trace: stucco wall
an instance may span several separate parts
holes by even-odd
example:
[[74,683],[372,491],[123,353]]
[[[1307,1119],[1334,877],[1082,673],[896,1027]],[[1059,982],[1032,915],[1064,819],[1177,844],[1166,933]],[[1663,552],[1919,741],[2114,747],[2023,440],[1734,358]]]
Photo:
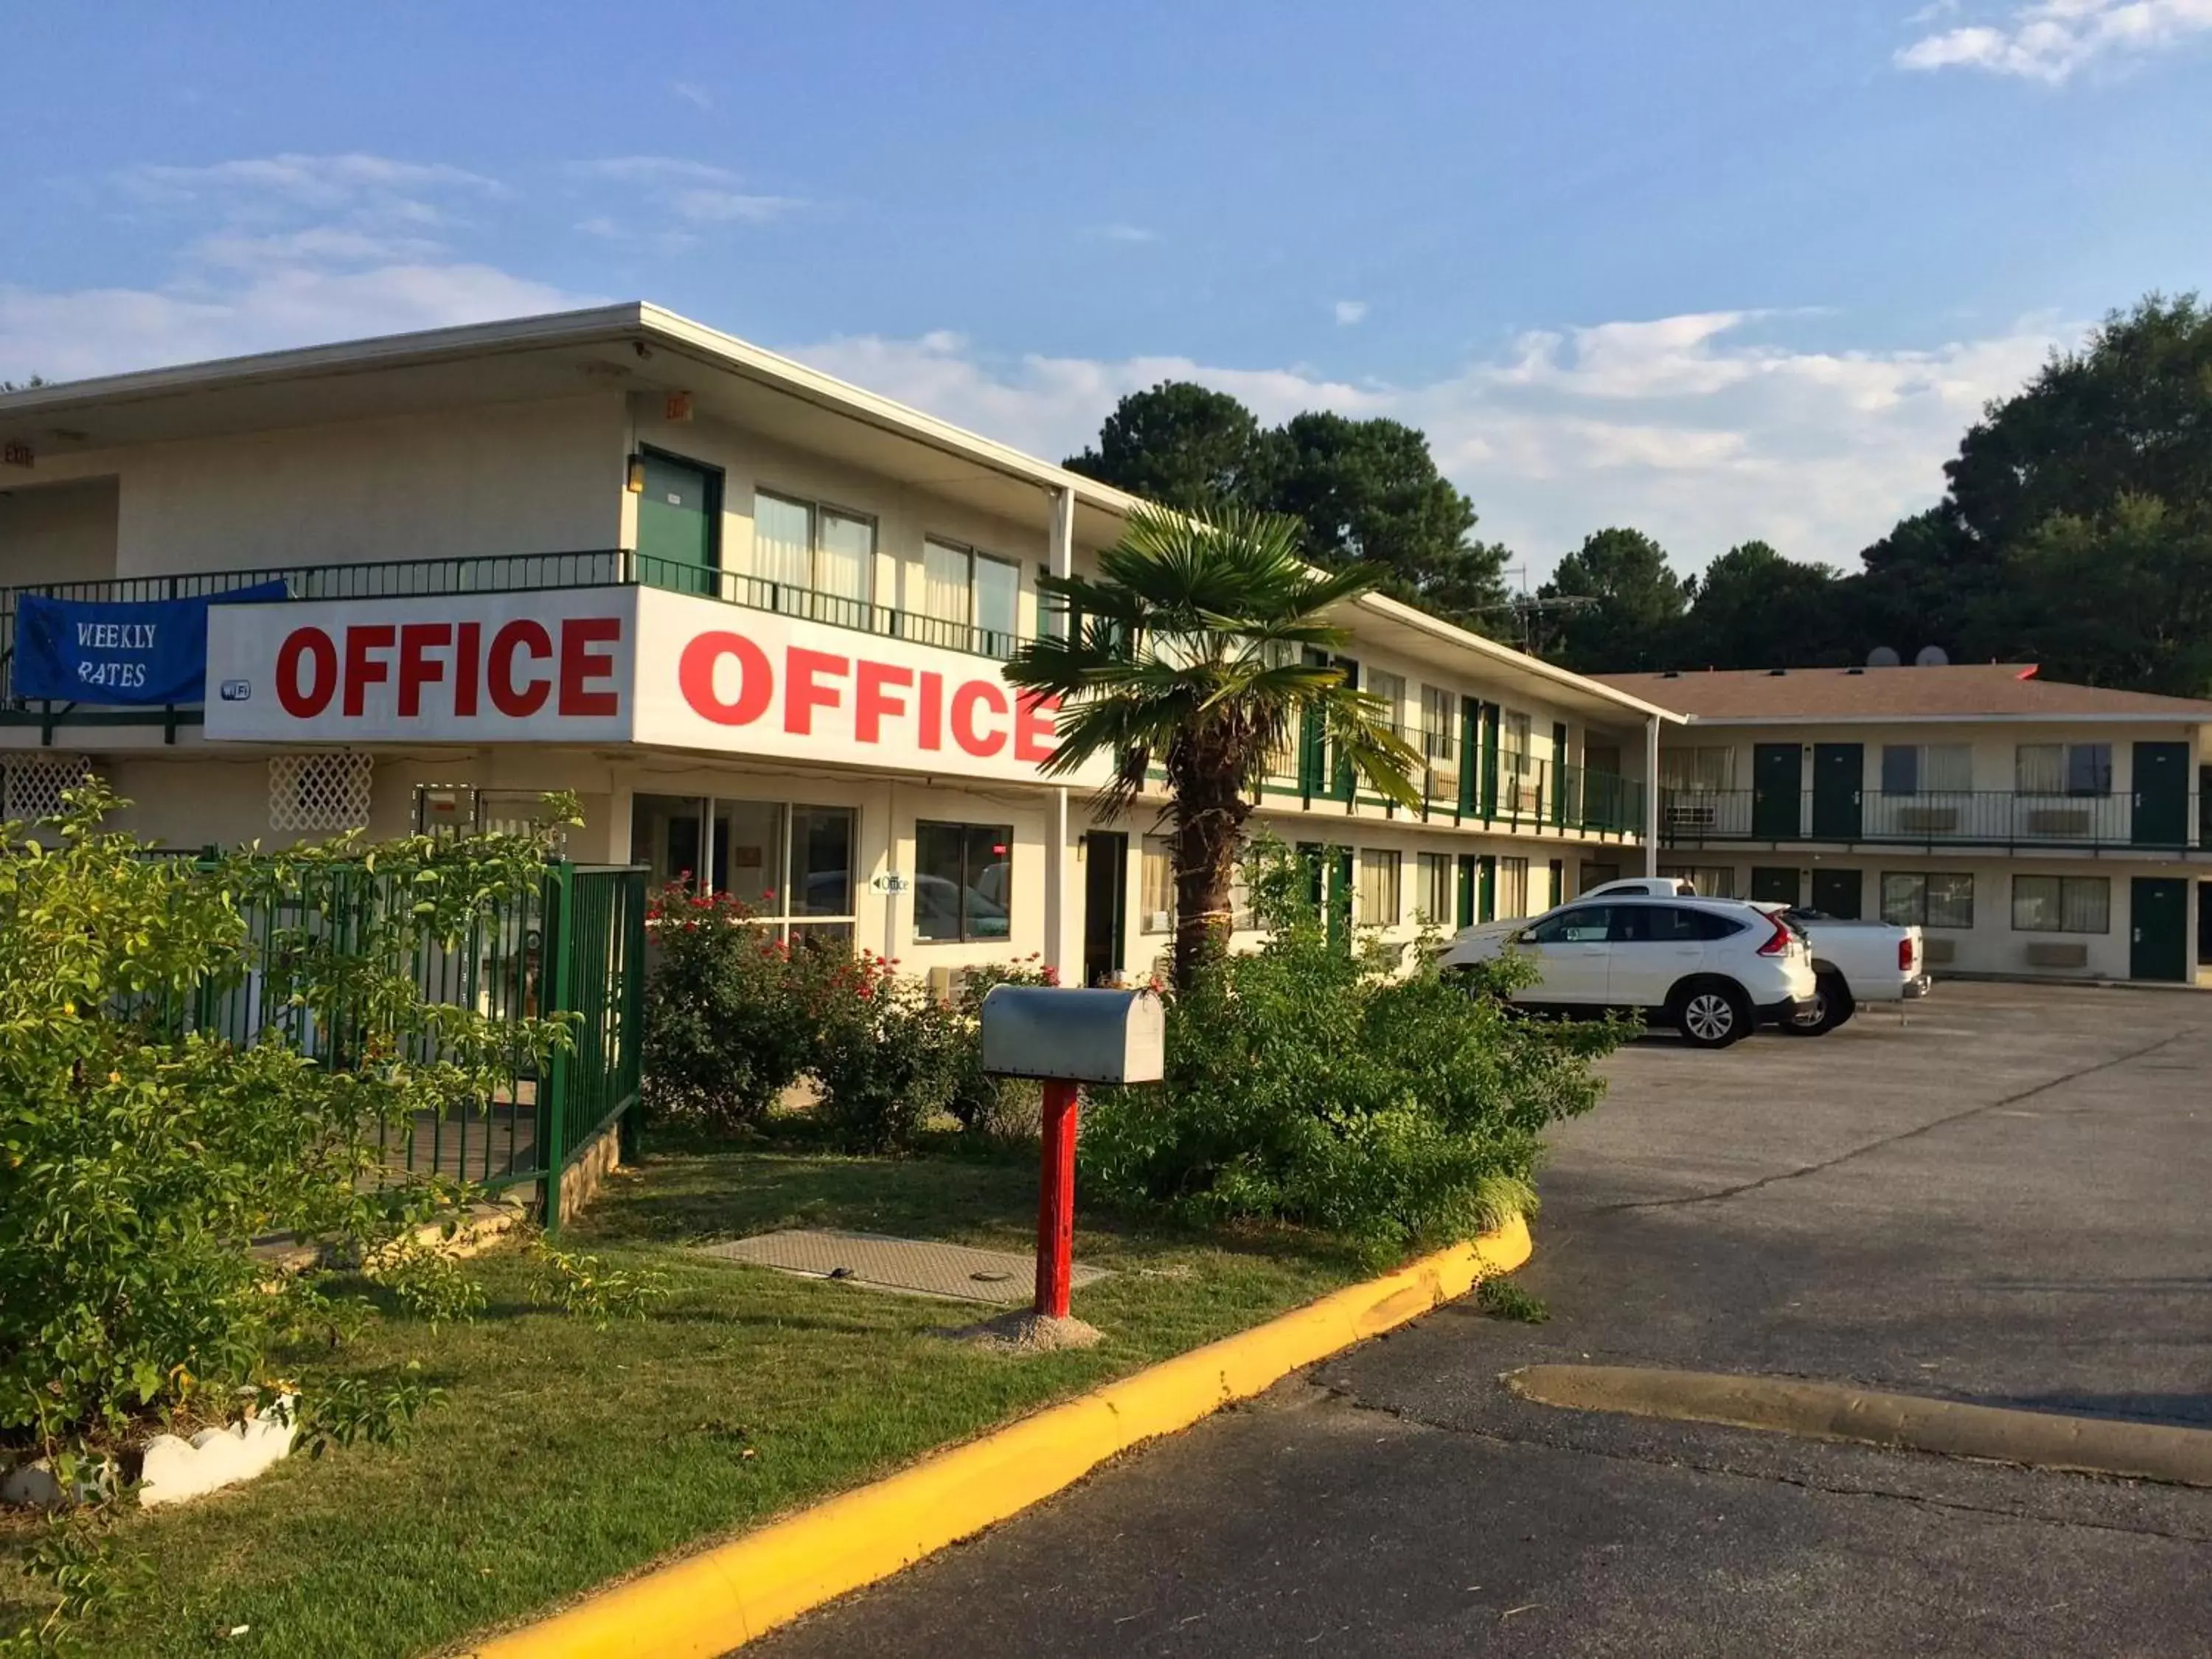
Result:
[[63,483],[33,484],[0,475],[0,587],[102,580],[116,574],[119,494],[114,478],[97,478]]

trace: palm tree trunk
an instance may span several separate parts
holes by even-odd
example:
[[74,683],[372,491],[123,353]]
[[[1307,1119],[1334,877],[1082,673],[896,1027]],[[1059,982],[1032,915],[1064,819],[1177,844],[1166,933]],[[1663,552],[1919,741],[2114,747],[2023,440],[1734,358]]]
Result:
[[1173,974],[1176,991],[1188,993],[1203,965],[1226,954],[1232,930],[1232,888],[1249,804],[1231,781],[1224,792],[1206,781],[1176,793],[1174,849],[1177,899]]

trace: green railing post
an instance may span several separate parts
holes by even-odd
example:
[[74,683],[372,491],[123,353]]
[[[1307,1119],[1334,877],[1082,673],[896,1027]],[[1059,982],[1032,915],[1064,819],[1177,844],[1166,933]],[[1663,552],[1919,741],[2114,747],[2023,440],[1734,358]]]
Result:
[[[543,882],[539,960],[540,1015],[550,1018],[569,1010],[572,1005],[571,934],[573,930],[573,866],[565,859],[550,863]],[[541,1219],[547,1234],[557,1233],[562,1221],[561,1187],[567,1152],[567,1111],[571,1070],[571,1052],[566,1046],[555,1049],[542,1073],[537,1110],[538,1153],[542,1175]]]

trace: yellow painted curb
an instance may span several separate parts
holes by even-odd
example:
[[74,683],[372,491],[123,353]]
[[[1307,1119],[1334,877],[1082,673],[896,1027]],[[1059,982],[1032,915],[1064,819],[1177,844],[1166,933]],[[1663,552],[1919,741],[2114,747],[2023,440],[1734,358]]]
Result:
[[1397,1327],[1469,1291],[1481,1278],[1519,1267],[1533,1250],[1524,1219],[1378,1279],[1334,1292],[1279,1318],[1115,1382],[768,1527],[618,1585],[546,1620],[481,1644],[473,1659],[709,1659],[839,1595],[889,1576],[1066,1487],[1099,1464],[1146,1439],[1180,1431],[1226,1405],[1259,1394],[1293,1370]]

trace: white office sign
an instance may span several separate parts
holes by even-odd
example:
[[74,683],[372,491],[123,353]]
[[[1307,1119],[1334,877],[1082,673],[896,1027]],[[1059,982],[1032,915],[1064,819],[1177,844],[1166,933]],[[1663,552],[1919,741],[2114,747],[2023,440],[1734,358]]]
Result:
[[[658,590],[607,588],[368,600],[292,602],[215,607],[210,613],[205,735],[215,741],[627,743],[1032,784],[1054,750],[1056,703],[1014,690],[988,659]],[[1102,760],[1068,781],[1096,787],[1108,771]]]

